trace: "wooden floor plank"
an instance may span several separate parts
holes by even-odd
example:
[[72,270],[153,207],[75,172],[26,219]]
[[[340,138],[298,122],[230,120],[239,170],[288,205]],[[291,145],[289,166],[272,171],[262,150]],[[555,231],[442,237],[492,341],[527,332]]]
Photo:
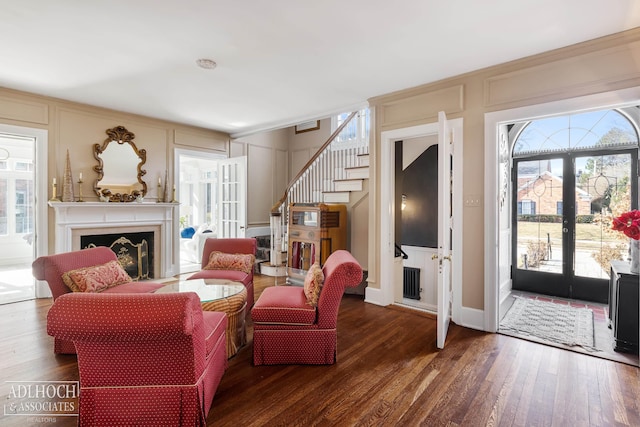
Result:
[[[359,296],[347,295],[342,299],[338,327],[338,362],[330,366],[252,366],[252,324],[248,318],[248,343],[232,358],[216,394],[207,422],[213,426],[388,426],[403,425],[494,426],[575,425],[598,426],[640,426],[640,381],[639,368],[515,338],[472,330],[452,324],[445,348],[438,351],[435,346],[435,319],[413,311],[380,307],[365,303]],[[0,338],[1,383],[18,380],[76,380],[78,376],[75,356],[54,356],[53,339],[46,335],[46,315],[52,300],[43,299],[0,306],[3,322]],[[265,287],[273,285],[273,278],[258,275],[255,280],[256,298]],[[22,426],[21,420],[3,416],[0,420],[2,426]],[[74,426],[76,421],[58,418],[55,426]]]

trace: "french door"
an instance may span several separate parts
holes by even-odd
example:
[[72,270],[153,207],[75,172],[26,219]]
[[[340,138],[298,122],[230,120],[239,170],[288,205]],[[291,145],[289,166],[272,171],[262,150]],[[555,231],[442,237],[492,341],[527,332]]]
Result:
[[218,231],[219,237],[230,238],[238,238],[245,237],[246,227],[246,204],[247,158],[243,156],[241,157],[230,158],[219,161],[219,175],[218,179],[219,187],[219,202]]
[[609,220],[612,210],[627,210],[637,206],[637,183],[632,172],[637,170],[637,150],[593,150],[595,151],[532,156],[514,159],[512,174],[513,201],[512,210],[513,239],[512,243],[513,289],[545,294],[554,296],[606,303],[608,298],[608,266],[611,259],[625,259],[628,243],[618,234],[611,232]]

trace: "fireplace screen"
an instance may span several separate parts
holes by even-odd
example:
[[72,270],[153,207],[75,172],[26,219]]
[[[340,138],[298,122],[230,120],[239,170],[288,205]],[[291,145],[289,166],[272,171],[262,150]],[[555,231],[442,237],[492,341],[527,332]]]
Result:
[[153,278],[153,232],[140,232],[142,233],[110,234],[85,236],[81,236],[81,244],[82,248],[87,248],[99,246],[106,246],[111,248],[116,255],[119,262],[125,270],[131,277],[135,281]]

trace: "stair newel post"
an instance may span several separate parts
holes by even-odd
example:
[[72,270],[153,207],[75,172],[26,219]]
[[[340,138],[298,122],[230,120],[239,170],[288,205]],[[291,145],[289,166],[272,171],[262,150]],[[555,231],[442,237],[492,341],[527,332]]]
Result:
[[270,264],[273,266],[278,266],[282,264],[282,244],[283,240],[282,231],[282,212],[271,212],[270,221],[271,228],[270,257]]

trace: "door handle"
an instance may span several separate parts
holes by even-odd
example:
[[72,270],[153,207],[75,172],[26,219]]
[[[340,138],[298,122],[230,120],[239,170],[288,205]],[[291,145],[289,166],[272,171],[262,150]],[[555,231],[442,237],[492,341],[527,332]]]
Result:
[[449,256],[445,256],[442,258],[451,262],[452,258],[452,256],[450,255]]

